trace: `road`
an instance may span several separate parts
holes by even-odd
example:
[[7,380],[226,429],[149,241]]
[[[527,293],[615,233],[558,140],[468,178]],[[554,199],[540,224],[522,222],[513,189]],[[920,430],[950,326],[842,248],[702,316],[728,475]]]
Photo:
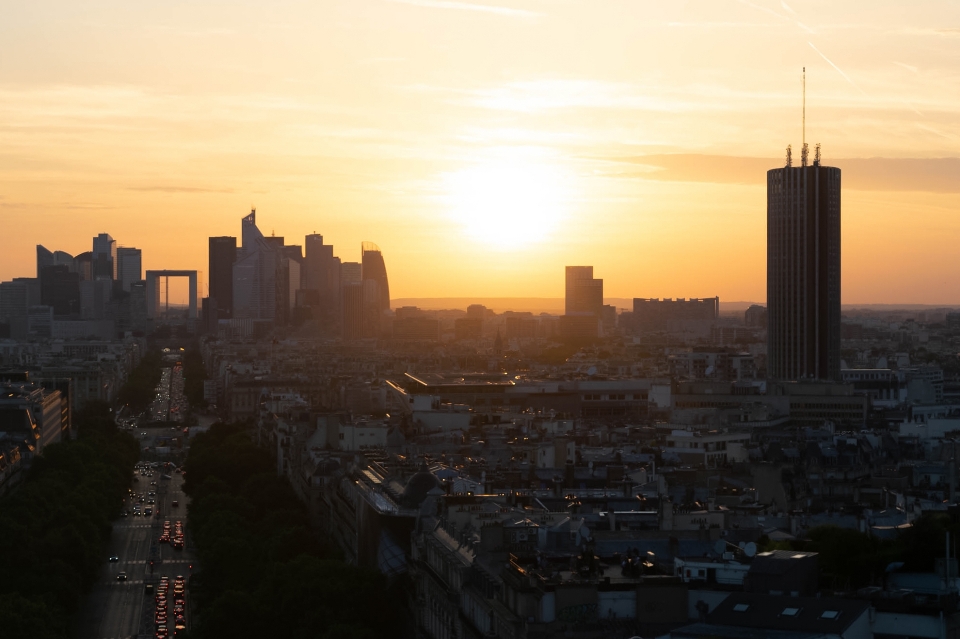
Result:
[[[125,501],[124,509],[132,511],[135,504],[160,510],[161,517],[130,516],[122,517],[113,523],[113,531],[100,579],[89,596],[79,618],[77,636],[81,639],[112,639],[154,636],[153,597],[146,594],[146,583],[156,583],[162,574],[172,578],[178,575],[189,576],[194,557],[190,550],[189,530],[186,537],[187,546],[182,550],[174,550],[170,545],[157,543],[164,521],[186,520],[187,497],[182,491],[183,477],[172,471],[169,480],[161,479],[161,470],[152,470],[153,477],[138,475],[133,490],[143,496],[144,502],[140,505],[139,498]],[[148,432],[147,439],[170,433],[169,428],[144,428],[136,433]],[[117,581],[117,575],[122,571],[126,573],[127,581]],[[155,492],[155,504],[148,504],[150,491]],[[117,556],[120,561],[113,563],[107,561],[110,556]],[[149,562],[152,556],[155,562],[152,571]],[[171,506],[174,499],[180,504],[176,507]]]

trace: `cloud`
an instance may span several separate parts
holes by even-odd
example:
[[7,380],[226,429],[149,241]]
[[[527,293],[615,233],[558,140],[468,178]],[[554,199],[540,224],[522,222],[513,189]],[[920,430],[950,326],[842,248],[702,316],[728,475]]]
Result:
[[813,43],[808,41],[808,45],[812,48],[829,64],[842,75],[841,76],[849,83],[865,95],[867,95],[849,76],[816,47]]
[[919,71],[918,67],[906,64],[901,62],[893,61],[893,64],[897,65],[912,72],[912,73],[916,73]]
[[[868,191],[918,191],[942,193],[960,193],[960,157],[930,158],[877,158],[826,159],[824,164],[841,168],[843,188]],[[653,154],[634,157],[604,158],[615,163],[632,165],[641,170],[631,172],[612,172],[603,174],[613,177],[624,177],[664,181],[697,182],[764,186],[766,179],[766,171],[783,165],[783,159],[693,154]]]
[[780,13],[774,10],[764,6],[756,4],[747,0],[739,0],[740,3],[755,9],[769,14],[785,20],[790,20],[789,16]]
[[195,187],[172,185],[146,185],[129,187],[126,190],[145,192],[182,193],[233,193],[234,189],[222,189]]
[[390,2],[428,8],[461,10],[488,13],[511,17],[526,18],[532,18],[541,16],[542,14],[535,12],[526,10],[500,6],[463,2],[452,0],[385,0]]

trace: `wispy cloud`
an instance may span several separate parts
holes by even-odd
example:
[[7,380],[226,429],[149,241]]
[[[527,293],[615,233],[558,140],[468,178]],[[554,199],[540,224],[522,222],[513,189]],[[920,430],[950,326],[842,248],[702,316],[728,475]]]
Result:
[[145,192],[180,193],[233,193],[234,189],[223,189],[196,187],[172,185],[146,185],[129,187],[127,190]]
[[912,72],[913,73],[917,73],[919,69],[915,66],[909,65],[908,64],[896,61],[893,61],[893,64],[897,65]]
[[824,54],[811,42],[808,41],[809,46],[815,51],[843,77],[848,82],[866,96],[868,94],[861,88],[838,66],[833,62]]
[[748,0],[739,0],[740,3],[755,9],[775,16],[782,19],[788,19],[788,17],[774,10],[764,6],[751,2]]
[[[607,158],[615,164],[636,166],[638,171],[604,171],[603,176],[675,182],[696,182],[761,186],[765,184],[765,171],[783,164],[780,159],[693,154],[657,154],[629,157]],[[960,158],[953,157],[937,158],[874,158],[829,159],[827,164],[842,168],[844,188],[853,190],[893,192],[898,191],[919,191],[943,193],[960,193]],[[943,135],[940,132],[921,126],[932,133]]]
[[428,8],[460,10],[478,12],[490,13],[505,16],[523,18],[532,18],[541,16],[543,14],[527,10],[495,5],[491,5],[463,2],[452,0],[385,0],[390,2]]

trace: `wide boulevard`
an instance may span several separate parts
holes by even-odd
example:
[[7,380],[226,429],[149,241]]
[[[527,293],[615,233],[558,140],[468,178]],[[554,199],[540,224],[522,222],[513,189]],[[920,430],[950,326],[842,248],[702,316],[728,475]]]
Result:
[[[176,550],[167,543],[159,543],[164,521],[186,521],[187,498],[182,491],[183,476],[171,468],[165,471],[162,467],[137,472],[132,487],[133,495],[124,502],[124,511],[130,513],[115,521],[109,547],[103,558],[101,578],[89,596],[81,613],[77,636],[81,639],[112,639],[154,636],[154,596],[147,592],[147,584],[156,584],[162,574],[174,579],[178,574],[189,578],[193,561],[188,534],[184,550]],[[143,448],[152,447],[156,438],[177,435],[168,425],[135,429],[133,433],[140,441]],[[142,514],[149,508],[154,512],[149,516],[134,514],[137,506]],[[122,572],[126,574],[126,580],[117,579]],[[163,479],[162,474],[169,474],[170,479]]]

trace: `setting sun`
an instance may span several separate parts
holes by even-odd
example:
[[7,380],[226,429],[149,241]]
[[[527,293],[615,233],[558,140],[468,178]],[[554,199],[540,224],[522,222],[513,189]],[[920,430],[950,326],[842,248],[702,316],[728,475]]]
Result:
[[443,176],[445,194],[443,199],[449,213],[470,239],[496,249],[516,249],[546,240],[568,214],[571,191],[570,178],[560,167],[535,158],[524,157],[517,153],[509,153],[487,160]]

